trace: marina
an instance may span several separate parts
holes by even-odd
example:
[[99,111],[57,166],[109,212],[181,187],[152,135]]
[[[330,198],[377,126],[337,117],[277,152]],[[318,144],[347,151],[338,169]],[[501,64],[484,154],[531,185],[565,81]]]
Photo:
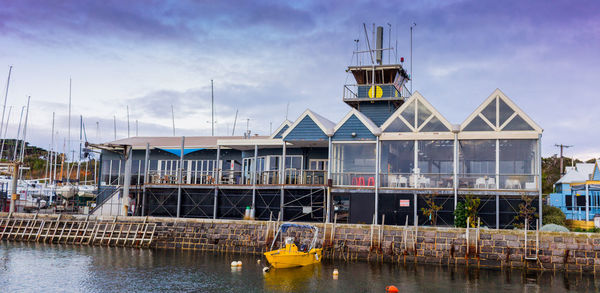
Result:
[[592,134],[600,111],[593,77],[599,76],[599,4],[584,1],[580,3],[531,1],[499,4],[493,1],[333,2],[326,1],[274,2],[264,1],[112,2],[67,0],[57,3],[14,1],[0,7],[0,60],[2,75],[0,130],[0,292],[600,292],[600,139]]
[[[600,286],[592,275],[574,273],[526,272],[519,270],[485,270],[461,267],[433,265],[399,265],[358,262],[349,263],[325,261],[319,266],[302,267],[291,271],[274,271],[264,274],[261,265],[256,265],[256,257],[247,255],[206,253],[190,251],[168,250],[144,250],[128,248],[75,246],[69,245],[1,242],[0,247],[0,282],[5,290],[13,292],[45,290],[50,291],[63,291],[66,287],[71,291],[102,292],[162,292],[166,291],[187,292],[278,292],[384,292],[385,287],[395,284],[410,292],[457,292],[474,291],[497,292],[576,292],[597,291]],[[241,260],[243,264],[240,270],[230,268],[230,261]],[[336,281],[332,276],[332,271],[337,268],[340,273]]]

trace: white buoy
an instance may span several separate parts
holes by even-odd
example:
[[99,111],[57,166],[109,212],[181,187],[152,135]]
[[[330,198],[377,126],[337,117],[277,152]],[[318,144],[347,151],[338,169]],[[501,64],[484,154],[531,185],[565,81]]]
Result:
[[270,268],[268,267],[263,267],[263,271],[262,269],[263,273],[265,273],[269,272]]
[[260,264],[261,262],[261,260],[259,258],[257,261],[257,264]]
[[231,267],[233,267],[237,266],[237,262],[236,261],[232,261],[231,263]]
[[338,276],[339,274],[338,269],[334,269],[333,272],[333,274],[334,278]]
[[242,261],[237,261],[237,266],[240,267],[242,266]]

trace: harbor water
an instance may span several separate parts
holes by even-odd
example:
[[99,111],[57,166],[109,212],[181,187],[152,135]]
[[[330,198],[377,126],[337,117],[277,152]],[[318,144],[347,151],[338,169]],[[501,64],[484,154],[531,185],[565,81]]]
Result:
[[[385,292],[385,286],[395,285],[403,292],[564,292],[594,292],[600,289],[600,279],[591,274],[547,272],[527,272],[520,270],[471,269],[459,266],[407,265],[354,262],[331,262],[325,259],[322,264],[295,269],[273,270],[264,274],[265,259],[257,256],[232,254],[224,255],[189,251],[135,249],[127,248],[29,243],[0,242],[0,292],[346,292]],[[231,268],[231,261],[242,261],[242,268]],[[338,278],[334,279],[331,272],[337,268],[339,272]]]

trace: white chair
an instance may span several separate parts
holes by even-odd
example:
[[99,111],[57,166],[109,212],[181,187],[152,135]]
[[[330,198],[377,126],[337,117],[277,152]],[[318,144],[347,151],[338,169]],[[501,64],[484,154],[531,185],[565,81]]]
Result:
[[492,189],[496,189],[496,185],[495,178],[488,178],[487,183],[487,188]]
[[399,187],[408,187],[408,180],[407,178],[402,176],[403,175],[399,175],[398,180]]
[[486,188],[486,179],[483,177],[479,177],[478,179],[477,177],[475,184],[475,188],[479,188],[484,189]]
[[397,176],[393,175],[388,175],[389,185],[391,187],[398,187],[399,185],[399,181]]
[[409,177],[410,188],[411,187],[417,187],[418,183],[418,178],[420,177],[416,174],[411,174]]
[[427,178],[423,176],[420,176],[418,181],[419,183],[419,187],[429,187],[431,182],[430,178]]

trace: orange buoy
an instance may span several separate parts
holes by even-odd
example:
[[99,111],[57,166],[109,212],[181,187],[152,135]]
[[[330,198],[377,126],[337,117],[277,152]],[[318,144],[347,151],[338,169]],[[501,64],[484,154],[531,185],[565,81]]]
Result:
[[398,293],[399,291],[399,290],[396,286],[392,285],[386,287],[386,291],[384,292],[389,293]]

